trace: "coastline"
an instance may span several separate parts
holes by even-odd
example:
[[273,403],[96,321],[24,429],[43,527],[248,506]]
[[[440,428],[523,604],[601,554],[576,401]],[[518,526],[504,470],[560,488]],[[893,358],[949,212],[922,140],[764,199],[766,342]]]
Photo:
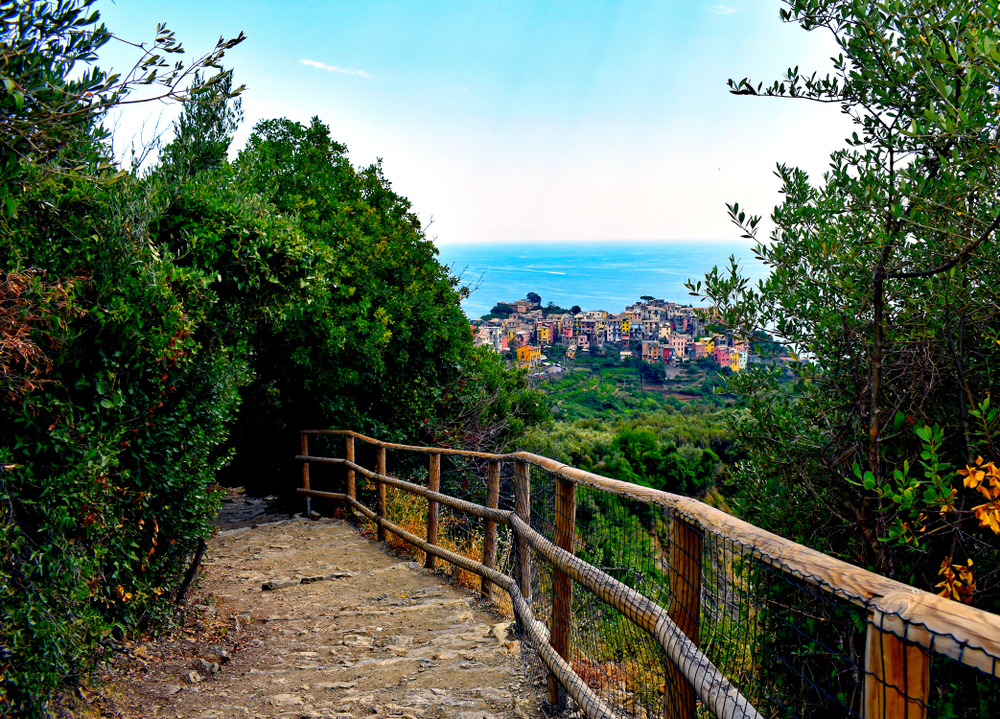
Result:
[[684,305],[697,304],[683,284],[687,279],[698,281],[714,266],[725,267],[733,254],[754,280],[766,277],[766,269],[754,260],[747,240],[684,241],[622,241],[483,244],[446,244],[439,247],[439,259],[473,292],[462,304],[469,319],[475,319],[489,312],[496,302],[523,297],[529,292],[540,294],[544,305],[550,302],[567,307],[578,304],[583,310],[618,310],[645,293]]

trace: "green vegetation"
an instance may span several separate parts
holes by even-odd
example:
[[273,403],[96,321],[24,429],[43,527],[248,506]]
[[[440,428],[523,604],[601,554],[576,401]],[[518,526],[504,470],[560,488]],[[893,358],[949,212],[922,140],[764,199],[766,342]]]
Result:
[[670,407],[652,412],[617,418],[611,415],[599,418],[557,422],[549,428],[529,431],[519,443],[521,448],[585,470],[666,491],[700,495],[724,479],[727,466],[735,457],[726,422],[727,409],[713,411],[690,402],[679,411]]
[[227,159],[232,134],[241,117],[230,73],[219,69],[224,51],[240,40],[221,42],[212,54],[183,67],[163,63],[180,46],[163,27],[133,79],[162,88],[161,97],[186,101],[174,138],[148,173],[117,171],[99,121],[132,87],[95,69],[67,81],[74,62],[90,63],[110,36],[84,2],[1,4],[6,62],[0,70],[0,114],[13,139],[0,142],[3,213],[0,222],[0,364],[4,392],[0,417],[0,715],[45,716],[47,696],[58,685],[82,679],[125,635],[158,626],[170,615],[177,586],[196,547],[209,536],[219,497],[215,483],[229,462],[269,491],[293,488],[287,470],[298,428],[348,425],[394,439],[442,443],[469,440],[484,449],[499,450],[546,414],[540,393],[528,389],[524,372],[508,372],[495,355],[474,349],[455,280],[440,264],[407,201],[394,192],[378,166],[355,168],[318,119],[306,126],[284,120],[262,122],[234,163]]
[[579,360],[566,364],[568,371],[538,385],[547,393],[554,418],[569,420],[610,416],[623,416],[634,411],[651,411],[662,408],[665,404],[662,395],[640,392],[638,372],[634,366],[622,364],[613,359],[585,358],[581,356]]
[[[854,120],[857,131],[831,156],[830,169],[817,183],[796,167],[778,166],[784,200],[773,212],[774,232],[755,247],[758,259],[771,267],[771,275],[754,288],[734,265],[728,272],[714,271],[690,289],[713,300],[722,323],[748,337],[764,330],[807,360],[793,368],[796,381],[781,386],[773,373],[763,368],[729,377],[729,388],[747,402],[730,426],[748,457],[733,470],[737,507],[746,520],[926,589],[996,609],[1000,558],[1000,453],[996,396],[1000,358],[997,268],[1000,263],[996,232],[1000,222],[1000,124],[996,110],[1000,81],[1000,9],[996,1],[847,3],[830,0],[789,0],[782,16],[808,30],[827,29],[842,49],[831,76],[800,74],[797,67],[768,88],[745,80],[730,83],[734,93],[798,98],[837,105]],[[761,221],[733,204],[730,215],[748,238],[756,238]]]
[[558,314],[567,314],[571,311],[556,305],[552,302],[550,302],[542,308],[543,315]]
[[[716,393],[724,388],[725,382],[720,375],[720,368],[713,362],[693,362],[678,368],[669,368],[670,379],[665,379],[663,366],[651,365],[634,358],[620,361],[615,351],[609,349],[609,355],[602,357],[580,353],[575,360],[565,363],[568,371],[538,385],[548,394],[553,417],[569,420],[600,417],[622,417],[636,411],[648,412],[666,408],[680,409],[687,400],[700,399],[699,407],[714,409],[725,405],[730,397]],[[560,354],[555,346],[547,355],[557,359]]]
[[514,306],[498,303],[492,308],[488,314],[482,316],[481,319],[485,320],[494,319],[505,319],[516,310]]
[[723,399],[712,394],[712,387],[719,378],[710,371],[694,368],[685,377],[683,386],[692,401],[683,401],[664,392],[641,390],[640,373],[649,366],[635,359],[622,363],[616,359],[584,356],[568,365],[570,371],[540,385],[547,395],[555,422],[549,426],[530,431],[519,443],[522,448],[589,471],[663,490],[697,495],[712,494],[710,501],[720,503],[714,487],[725,478],[727,465],[735,459],[726,420],[730,410]]

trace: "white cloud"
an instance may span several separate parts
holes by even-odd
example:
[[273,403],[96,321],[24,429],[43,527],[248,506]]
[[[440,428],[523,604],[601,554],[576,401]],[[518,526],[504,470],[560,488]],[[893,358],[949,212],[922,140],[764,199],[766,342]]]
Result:
[[306,59],[299,60],[300,62],[305,65],[313,67],[327,71],[366,78],[372,77],[367,73],[361,70],[349,70],[330,65],[328,65],[318,61]]
[[724,5],[716,5],[712,6],[707,6],[706,9],[710,12],[716,15],[727,15],[734,14],[738,11],[736,8]]

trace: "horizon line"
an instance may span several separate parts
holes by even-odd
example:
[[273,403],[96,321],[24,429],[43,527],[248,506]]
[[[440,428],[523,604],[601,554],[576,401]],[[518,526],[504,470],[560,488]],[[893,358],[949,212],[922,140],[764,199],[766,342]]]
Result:
[[641,244],[662,243],[705,243],[726,242],[741,243],[748,242],[743,238],[687,238],[653,239],[613,238],[599,239],[528,239],[506,240],[471,240],[447,241],[430,238],[435,246],[464,245],[477,245],[500,244],[510,245],[525,244],[592,244],[616,242],[624,242]]

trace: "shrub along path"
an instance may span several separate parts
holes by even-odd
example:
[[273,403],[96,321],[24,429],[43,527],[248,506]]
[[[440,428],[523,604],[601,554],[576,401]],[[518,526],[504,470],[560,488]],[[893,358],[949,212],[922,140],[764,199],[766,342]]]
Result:
[[523,678],[518,643],[507,635],[507,625],[480,608],[472,594],[444,583],[441,577],[413,562],[399,561],[362,536],[354,525],[340,520],[309,521],[297,516],[254,526],[254,508],[239,498],[227,510],[238,528],[223,529],[208,545],[203,576],[186,624],[170,635],[134,647],[117,663],[110,686],[115,706],[112,716],[171,717],[371,717],[487,719],[504,716],[531,719],[538,716],[538,699]]

